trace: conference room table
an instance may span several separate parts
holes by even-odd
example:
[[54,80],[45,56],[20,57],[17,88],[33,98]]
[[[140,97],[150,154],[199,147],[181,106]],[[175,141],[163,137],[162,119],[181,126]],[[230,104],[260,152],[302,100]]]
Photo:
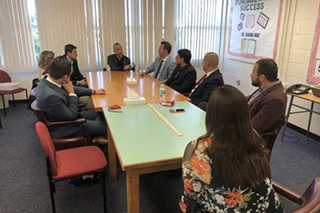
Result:
[[[139,176],[144,174],[181,168],[182,158],[187,144],[192,140],[194,140],[205,133],[205,112],[195,106],[189,102],[183,102],[176,102],[174,107],[165,107],[158,104],[152,104],[152,107],[156,110],[182,135],[180,136],[164,122],[164,120],[147,104],[131,106],[122,106],[121,113],[109,111],[107,108],[102,108],[108,125],[109,174],[112,178],[116,178],[116,161],[114,153],[117,154],[122,170],[126,172],[127,196],[127,213],[140,213],[139,188]],[[172,108],[181,108],[186,111],[183,113],[177,113],[173,114],[168,111]]]
[[[95,89],[102,88],[106,90],[106,95],[93,95],[92,98],[94,106],[96,111],[102,111],[102,108],[108,106],[117,104],[118,105],[125,105],[123,100],[127,95],[127,91],[131,89],[139,95],[146,98],[147,103],[159,103],[160,99],[159,92],[160,85],[164,83],[159,81],[148,75],[142,76],[142,77],[132,71],[111,71],[111,78],[108,78],[107,72],[99,71],[97,72],[90,72],[86,73],[86,77],[88,84],[89,88]],[[189,101],[189,98],[177,92],[164,84],[166,91],[166,101]],[[126,79],[131,76],[137,78],[137,84],[127,84]]]
[[[108,139],[108,155],[109,175],[110,179],[115,180],[117,176],[117,171],[116,156],[118,157],[122,170],[126,172],[127,198],[127,213],[140,213],[139,178],[140,175],[150,173],[181,168],[182,159],[186,145],[192,140],[196,139],[205,133],[205,113],[188,101],[189,99],[168,87],[166,87],[166,100],[176,100],[175,105],[171,107],[167,107],[159,105],[159,88],[162,83],[154,79],[150,76],[137,77],[139,82],[135,85],[128,85],[125,80],[130,75],[134,75],[127,72],[116,72],[112,71],[112,76],[110,80],[104,72],[87,73],[86,77],[90,88],[104,88],[106,91],[106,95],[93,95],[93,101],[97,111],[103,111],[107,123]],[[130,88],[145,98],[151,106],[147,104],[128,106],[124,106],[123,99]],[[121,110],[109,111],[107,106],[117,104],[122,105]],[[169,110],[181,108],[186,111],[182,113],[170,113]],[[170,126],[170,125],[181,134],[179,136]],[[155,109],[159,114],[154,111]]]

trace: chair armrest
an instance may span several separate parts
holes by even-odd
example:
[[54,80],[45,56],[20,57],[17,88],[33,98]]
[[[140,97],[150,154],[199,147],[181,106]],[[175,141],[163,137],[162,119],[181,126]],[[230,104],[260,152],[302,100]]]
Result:
[[48,122],[48,126],[60,126],[70,124],[81,124],[86,122],[86,119],[84,118],[79,118],[81,119],[77,119],[72,121],[62,121],[52,122]]
[[277,182],[272,180],[272,184],[275,191],[279,194],[296,203],[300,205],[304,202],[301,195],[298,193],[294,192],[294,191],[289,189],[285,186]]

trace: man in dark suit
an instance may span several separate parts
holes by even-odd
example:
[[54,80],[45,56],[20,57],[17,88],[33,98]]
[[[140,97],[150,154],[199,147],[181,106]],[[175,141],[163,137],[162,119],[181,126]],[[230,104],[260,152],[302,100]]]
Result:
[[159,47],[158,52],[159,56],[155,58],[154,62],[144,70],[140,72],[140,75],[143,76],[150,73],[154,72],[154,73],[153,77],[158,80],[162,82],[166,82],[171,76],[176,65],[173,58],[170,55],[172,47],[170,43],[166,41],[162,41]]
[[[123,51],[122,47],[119,43],[115,43],[113,46],[113,50],[115,54],[109,55],[108,58],[108,64],[110,67],[112,72],[113,71],[121,71],[130,70],[131,68],[131,62],[129,58],[124,55],[123,56]],[[135,68],[135,63],[134,66]]]
[[[105,94],[105,90],[101,89],[92,90],[87,88],[74,86],[70,80],[71,68],[71,63],[63,56],[59,56],[53,60],[49,73],[49,76],[41,79],[38,85],[36,94],[37,98],[37,107],[44,111],[50,121],[62,121],[75,120],[78,118],[86,118],[86,121],[83,125],[87,132],[92,137],[102,136],[106,137],[106,125],[102,114],[98,113],[93,110],[87,110],[78,112],[78,97],[83,96],[90,96],[93,94]],[[56,127],[50,127],[50,131],[52,138],[59,138],[80,133],[81,131],[81,125],[72,124]]]
[[196,84],[192,90],[189,96],[191,100],[192,103],[205,111],[210,97],[213,90],[218,87],[224,85],[224,83],[222,75],[220,72],[218,67],[219,63],[219,58],[217,54],[213,52],[208,52],[204,57],[202,62],[202,66],[205,73],[205,74]]
[[71,74],[70,79],[75,86],[82,86],[87,87],[87,83],[85,78],[84,77],[81,73],[78,66],[77,59],[78,54],[77,51],[77,47],[71,44],[67,44],[66,46],[65,44],[65,53],[64,57],[66,57],[71,63]]
[[278,68],[276,62],[271,59],[261,59],[255,63],[252,72],[251,77],[253,86],[260,87],[254,93],[247,97],[253,127],[257,132],[261,134],[275,131],[276,129],[283,120],[285,115],[287,99],[283,86],[280,80],[277,79]]
[[178,53],[175,59],[176,59],[176,65],[177,65],[173,72],[171,76],[165,83],[167,85],[178,92],[184,94],[188,94],[190,93],[192,88],[194,87],[196,79],[196,72],[195,68],[191,65],[190,61],[192,56],[191,57],[191,52],[187,49],[181,49],[176,53]]

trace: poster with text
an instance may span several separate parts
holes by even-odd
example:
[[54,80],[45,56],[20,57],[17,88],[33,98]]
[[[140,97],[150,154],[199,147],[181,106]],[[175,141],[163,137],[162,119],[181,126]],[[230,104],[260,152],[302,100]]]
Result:
[[319,38],[320,34],[320,2],[319,0],[318,13],[315,29],[313,43],[312,45],[310,59],[308,71],[307,82],[311,83],[315,83],[319,84],[320,82],[320,42]]
[[232,0],[231,3],[230,22],[229,29],[228,55],[252,59],[271,58],[276,59],[282,13],[283,0]]

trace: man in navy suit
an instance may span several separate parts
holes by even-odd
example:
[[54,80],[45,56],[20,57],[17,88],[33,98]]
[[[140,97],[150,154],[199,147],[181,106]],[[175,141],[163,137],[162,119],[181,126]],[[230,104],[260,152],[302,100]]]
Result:
[[82,86],[87,87],[87,83],[85,78],[81,73],[78,66],[77,59],[78,54],[77,51],[77,47],[71,44],[67,44],[66,46],[65,44],[65,55],[64,55],[71,63],[71,74],[70,79],[75,86]]
[[143,75],[148,74],[154,72],[154,73],[153,77],[158,80],[162,82],[164,82],[168,80],[173,72],[176,66],[174,59],[169,55],[171,51],[172,48],[170,43],[166,41],[162,41],[159,47],[158,52],[159,55],[151,65],[147,67],[145,71],[140,72],[140,75],[145,76]]
[[[44,111],[50,122],[51,121],[62,121],[75,120],[78,118],[86,118],[86,121],[83,125],[87,132],[92,137],[102,136],[106,137],[106,126],[103,115],[92,110],[86,110],[78,112],[78,101],[80,96],[90,96],[93,94],[105,94],[104,89],[98,89],[94,90],[82,87],[74,86],[70,80],[71,68],[71,63],[63,56],[59,56],[53,60],[49,73],[49,76],[41,79],[38,85],[36,94],[37,98],[37,107]],[[70,124],[68,125],[50,127],[50,133],[53,138],[59,138],[76,134],[81,133],[81,125],[75,124]]]
[[210,97],[213,90],[218,87],[224,85],[224,83],[222,75],[220,72],[218,67],[219,63],[219,58],[217,54],[213,52],[208,52],[204,57],[202,63],[203,69],[205,73],[205,74],[196,84],[192,90],[189,96],[191,100],[192,103],[205,111]]

